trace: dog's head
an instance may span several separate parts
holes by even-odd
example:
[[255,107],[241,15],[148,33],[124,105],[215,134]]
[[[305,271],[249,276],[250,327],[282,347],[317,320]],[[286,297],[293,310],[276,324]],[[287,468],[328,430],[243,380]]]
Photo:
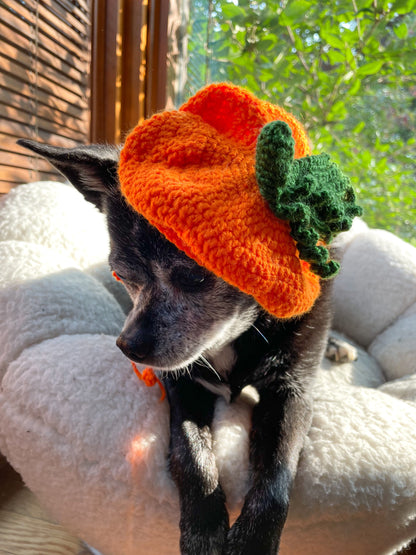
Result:
[[19,143],[46,158],[81,192],[88,201],[94,203],[107,217],[111,248],[110,255],[110,267],[123,282],[132,300],[133,305],[116,344],[129,359],[151,366],[156,369],[171,370],[183,369],[201,357],[212,358],[252,325],[261,310],[256,301],[197,264],[171,243],[126,203],[120,192],[117,170],[120,150],[116,147],[92,145],[68,149],[53,147],[22,139]]

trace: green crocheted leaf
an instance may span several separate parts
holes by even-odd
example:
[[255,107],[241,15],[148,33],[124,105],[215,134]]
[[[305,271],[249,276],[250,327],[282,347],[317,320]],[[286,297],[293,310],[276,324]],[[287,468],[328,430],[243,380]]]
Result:
[[328,245],[338,233],[350,229],[354,217],[362,214],[361,208],[356,205],[356,197],[349,180],[326,153],[294,160],[294,140],[289,126],[283,121],[274,121],[263,127],[258,138],[256,156],[256,177],[261,193],[278,218],[291,222],[291,236],[296,240],[300,257],[311,264],[312,271],[323,278],[333,277],[339,271],[339,263],[330,260],[328,248],[318,244],[319,240]]
[[257,141],[256,160],[256,176],[262,196],[266,199],[273,211],[276,203],[276,192],[277,184],[283,189],[286,185],[293,163],[295,142],[290,128],[285,122],[277,121],[264,126],[261,131]]

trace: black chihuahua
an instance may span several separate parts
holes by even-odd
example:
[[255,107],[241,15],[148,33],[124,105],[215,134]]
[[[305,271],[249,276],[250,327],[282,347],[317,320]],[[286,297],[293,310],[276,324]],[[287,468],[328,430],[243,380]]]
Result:
[[[48,159],[86,198],[106,214],[111,242],[110,265],[122,280],[134,304],[116,344],[130,360],[146,364],[162,373],[170,405],[171,417],[170,470],[180,492],[180,551],[187,555],[240,554],[269,555],[278,551],[281,534],[287,516],[290,494],[304,440],[311,423],[311,385],[325,349],[330,320],[330,281],[323,281],[321,294],[311,311],[303,316],[282,321],[266,313],[252,297],[240,291],[200,266],[169,242],[127,203],[120,193],[117,170],[120,151],[115,147],[94,145],[70,149],[56,148],[21,139],[20,144]],[[240,515],[230,529],[225,497],[211,446],[210,427],[218,394],[233,402],[248,384],[257,390],[260,399],[253,409],[250,443],[251,485]]]

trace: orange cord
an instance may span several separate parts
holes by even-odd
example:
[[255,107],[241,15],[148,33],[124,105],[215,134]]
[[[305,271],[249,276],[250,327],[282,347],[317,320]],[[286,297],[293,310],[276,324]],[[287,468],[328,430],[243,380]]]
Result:
[[162,383],[158,377],[157,377],[152,368],[146,367],[141,373],[138,369],[135,363],[131,360],[131,364],[136,375],[140,380],[144,382],[147,387],[152,387],[157,383],[161,391],[161,395],[160,402],[164,400],[166,396],[166,392],[164,387]]

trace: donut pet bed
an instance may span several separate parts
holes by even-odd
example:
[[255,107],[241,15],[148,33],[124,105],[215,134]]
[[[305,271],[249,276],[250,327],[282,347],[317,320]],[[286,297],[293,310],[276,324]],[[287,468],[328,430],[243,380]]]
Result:
[[[177,494],[167,468],[169,417],[167,400],[161,401],[159,387],[147,388],[114,343],[130,305],[122,285],[114,280],[107,265],[108,237],[103,216],[68,184],[40,181],[14,189],[0,201],[0,381],[0,450],[53,517],[104,555],[177,555],[179,538],[179,510]],[[394,553],[416,537],[416,249],[388,232],[370,229],[360,220],[337,241],[344,258],[334,286],[335,329],[355,343],[359,355],[355,362],[332,363],[325,359],[314,384],[314,422],[302,453],[280,550],[283,555],[304,553],[320,555],[376,555]],[[218,400],[213,427],[215,457],[231,515],[237,515],[248,486],[248,438],[253,397],[248,392],[232,405]]]

